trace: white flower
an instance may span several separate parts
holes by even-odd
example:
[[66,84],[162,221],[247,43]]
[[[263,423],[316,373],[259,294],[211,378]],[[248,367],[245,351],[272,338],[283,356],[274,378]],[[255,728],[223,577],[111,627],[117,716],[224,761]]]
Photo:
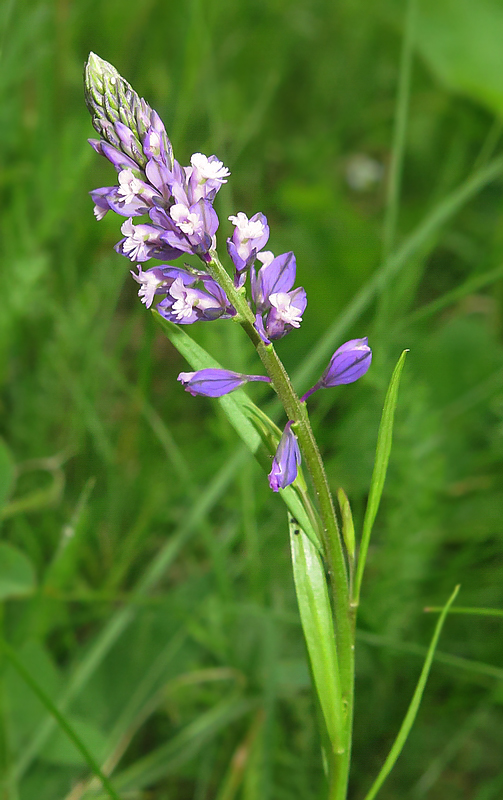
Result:
[[194,153],[191,157],[191,164],[196,171],[199,183],[209,180],[216,181],[222,184],[226,182],[230,172],[224,164],[215,157],[207,157],[201,153]]
[[191,316],[194,308],[198,306],[199,301],[199,297],[196,291],[184,285],[183,280],[179,277],[174,280],[169,291],[170,296],[174,298],[176,302],[172,305],[171,309],[178,320],[180,320]]
[[190,211],[188,207],[181,203],[177,203],[172,206],[170,210],[170,216],[181,231],[187,235],[200,234],[203,229],[203,223],[199,216],[195,213]]
[[290,294],[285,292],[278,292],[270,295],[269,300],[271,304],[276,310],[279,318],[293,327],[298,328],[302,321],[302,311],[292,304],[292,298]]
[[157,289],[166,283],[161,271],[155,267],[145,271],[143,271],[140,265],[137,265],[138,271],[138,276],[131,270],[131,274],[140,286],[138,294],[141,299],[141,302],[145,304],[147,308],[151,307]]
[[150,232],[142,232],[139,229],[146,226],[133,226],[131,217],[121,226],[121,231],[126,238],[122,245],[122,252],[126,255],[133,261],[144,261],[148,259],[148,248],[145,241],[149,238]]
[[260,219],[256,220],[249,220],[244,212],[238,212],[237,216],[232,215],[227,218],[236,226],[241,242],[244,243],[250,239],[256,239],[262,236],[265,229],[265,225]]
[[118,176],[119,186],[118,193],[125,204],[130,204],[137,200],[137,196],[141,194],[143,187],[142,182],[135,177],[131,169],[128,168],[121,171]]
[[274,259],[274,254],[270,251],[262,251],[257,254],[257,258],[262,264],[265,267],[269,266]]

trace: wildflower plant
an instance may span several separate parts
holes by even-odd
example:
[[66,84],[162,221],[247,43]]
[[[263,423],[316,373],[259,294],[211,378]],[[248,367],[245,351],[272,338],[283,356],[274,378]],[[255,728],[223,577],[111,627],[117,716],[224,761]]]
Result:
[[[213,205],[217,194],[230,179],[230,171],[216,155],[193,154],[187,167],[177,162],[162,120],[109,63],[91,53],[85,67],[85,97],[98,138],[89,140],[95,151],[110,161],[117,173],[116,183],[90,192],[98,221],[111,211],[124,218],[116,251],[130,260],[140,299],[160,323],[169,339],[187,359],[193,371],[179,373],[178,379],[187,393],[221,399],[224,410],[237,432],[267,470],[270,489],[279,494],[287,507],[295,588],[320,712],[320,735],[330,800],[346,799],[350,767],[354,688],[355,627],[366,557],[373,524],[378,509],[390,453],[394,411],[405,352],[401,356],[391,378],[379,431],[375,464],[358,552],[349,501],[341,488],[338,493],[340,525],[323,461],[309,421],[308,402],[316,391],[352,383],[363,377],[372,365],[372,351],[366,336],[341,343],[318,381],[299,398],[273,344],[300,327],[308,303],[305,288],[296,285],[296,260],[293,251],[276,255],[267,249],[270,231],[266,216],[261,211],[249,216],[241,210],[228,218],[233,231],[226,241],[227,269],[221,259],[217,242],[220,221]],[[241,374],[221,366],[187,335],[185,326],[218,319],[242,326],[255,350],[264,374]],[[417,689],[397,739],[366,799],[374,797],[396,760],[414,720],[443,621],[454,598],[454,593],[440,616]],[[281,402],[285,417],[282,430],[240,390],[249,382],[266,382]],[[200,259],[197,269],[179,260],[188,253]],[[162,263],[144,268],[153,258]]]

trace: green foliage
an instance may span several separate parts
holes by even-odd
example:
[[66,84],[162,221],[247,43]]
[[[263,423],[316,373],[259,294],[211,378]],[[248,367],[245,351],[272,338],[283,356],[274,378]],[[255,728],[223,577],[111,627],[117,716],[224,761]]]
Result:
[[[370,372],[360,383],[318,393],[309,404],[334,491],[342,486],[350,500],[358,547],[372,473],[377,433],[387,384],[399,352],[411,349],[400,387],[390,462],[369,549],[360,607],[352,796],[362,798],[380,770],[405,715],[432,629],[422,607],[439,605],[458,582],[460,607],[503,608],[501,513],[503,498],[502,196],[501,109],[501,9],[498,2],[420,1],[416,20],[395,245],[383,259],[382,230],[387,211],[383,179],[347,182],[369,159],[386,173],[390,165],[405,3],[314,0],[139,2],[85,0],[76,4],[19,0],[3,4],[0,21],[1,256],[4,272],[0,333],[1,435],[0,464],[2,633],[23,665],[127,799],[310,800],[324,797],[324,779],[305,649],[295,601],[284,509],[216,403],[184,394],[175,377],[188,366],[138,301],[126,260],[113,253],[120,222],[110,216],[96,224],[87,191],[111,183],[112,168],[85,143],[94,134],[82,98],[82,65],[90,49],[111,61],[164,118],[180,162],[196,151],[219,154],[233,174],[219,196],[220,246],[229,232],[228,213],[264,211],[271,225],[271,250],[294,250],[309,302],[302,329],[279,342],[278,349],[301,391],[316,380],[334,349],[349,337],[368,335],[376,356]],[[411,736],[380,795],[387,800],[497,800],[501,795],[501,619],[449,615]],[[79,753],[12,664],[0,662],[0,796],[13,800],[89,800],[101,791]],[[199,345],[227,368],[253,372],[256,364],[239,329],[221,321],[191,329]],[[250,395],[280,427],[284,423],[264,386],[251,385]]]

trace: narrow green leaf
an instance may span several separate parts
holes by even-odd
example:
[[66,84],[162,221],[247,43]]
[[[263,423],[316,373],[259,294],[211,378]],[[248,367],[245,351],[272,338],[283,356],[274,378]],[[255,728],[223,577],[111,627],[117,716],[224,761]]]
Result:
[[10,598],[26,596],[32,593],[35,587],[35,572],[31,563],[25,555],[20,550],[9,544],[4,542],[0,544],[0,601]]
[[[486,616],[503,617],[503,609],[476,607],[452,607],[448,613],[452,614],[471,615]],[[423,610],[426,612],[442,612],[442,607],[428,607]]]
[[348,556],[350,562],[353,564],[355,555],[355,537],[354,524],[349,500],[345,492],[342,488],[339,488],[337,492],[337,496],[342,518],[342,533]]
[[404,746],[418,712],[440,634],[448,612],[461,587],[457,586],[445,605],[437,622],[422,670],[413,696],[404,720],[389,754],[375,781],[364,800],[372,800],[376,796],[382,785],[394,766]]
[[295,586],[301,621],[311,665],[314,682],[331,744],[335,752],[339,752],[342,745],[344,720],[338,661],[330,600],[326,580],[324,566],[318,552],[295,519],[289,515],[289,524],[292,560]]
[[354,592],[352,604],[358,606],[361,586],[372,529],[380,503],[386,475],[391,449],[394,415],[397,402],[398,389],[407,351],[406,349],[401,355],[394,370],[385,399],[378,436],[375,460],[369,493],[369,497],[364,520],[361,544],[358,559],[355,582]]

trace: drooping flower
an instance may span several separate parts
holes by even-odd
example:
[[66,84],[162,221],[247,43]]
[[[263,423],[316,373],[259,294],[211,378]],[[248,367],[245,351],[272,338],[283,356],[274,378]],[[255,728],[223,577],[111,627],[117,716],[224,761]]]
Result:
[[257,311],[262,312],[271,308],[270,295],[280,292],[287,292],[291,290],[295,282],[296,274],[296,260],[293,252],[284,253],[276,257],[269,251],[263,251],[257,254],[257,259],[263,263],[257,274],[253,266],[250,273],[252,295]]
[[269,474],[269,484],[272,490],[276,492],[281,488],[285,488],[295,481],[301,461],[301,456],[297,438],[291,429],[292,423],[290,420],[286,425],[281,438],[275,455],[273,459],[271,472]]
[[266,318],[264,326],[267,335],[272,341],[281,338],[294,328],[299,328],[302,320],[302,316],[307,305],[307,299],[305,290],[301,287],[289,292],[280,292],[274,293],[269,296],[269,300],[271,304],[271,308]]
[[364,375],[369,368],[372,360],[372,351],[368,344],[368,337],[350,340],[339,347],[333,355],[327,368],[320,379],[300,400],[304,401],[316,391],[321,388],[325,388],[354,382]]
[[270,382],[270,378],[265,376],[249,375],[238,373],[223,369],[209,368],[193,372],[184,372],[180,373],[177,379],[181,382],[186,391],[194,396],[199,395],[211,397],[219,397],[227,394],[239,388],[248,382],[255,381]]

